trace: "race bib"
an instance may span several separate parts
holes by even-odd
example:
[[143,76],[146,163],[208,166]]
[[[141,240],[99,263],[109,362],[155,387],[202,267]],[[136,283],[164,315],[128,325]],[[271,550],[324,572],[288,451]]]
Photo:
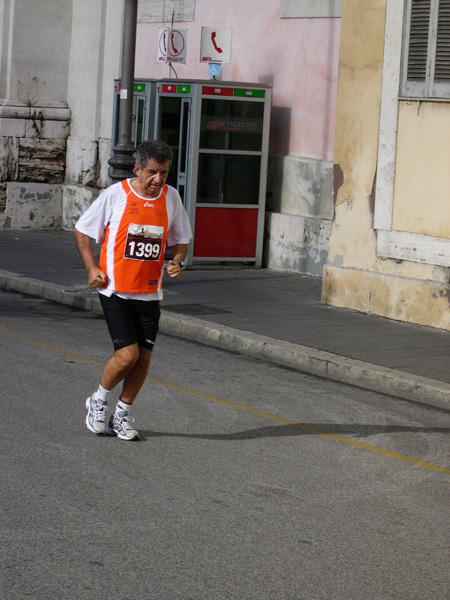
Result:
[[141,225],[135,224],[129,224],[124,253],[124,258],[142,261],[158,261],[161,254],[164,234],[164,227],[160,226]]

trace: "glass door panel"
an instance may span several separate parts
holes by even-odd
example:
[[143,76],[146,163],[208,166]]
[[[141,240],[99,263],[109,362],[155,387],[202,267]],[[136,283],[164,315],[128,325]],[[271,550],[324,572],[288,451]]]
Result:
[[257,102],[217,99],[203,99],[201,108],[200,149],[212,149],[246,151],[262,151],[262,143],[264,108],[264,103]]
[[261,156],[257,155],[215,154],[199,153],[197,203],[237,204],[250,205],[258,205],[259,199]]
[[182,98],[181,103],[180,118],[181,120],[179,132],[178,170],[177,181],[177,188],[184,203],[185,201],[185,191],[187,183],[188,173],[188,147],[190,131],[190,99]]

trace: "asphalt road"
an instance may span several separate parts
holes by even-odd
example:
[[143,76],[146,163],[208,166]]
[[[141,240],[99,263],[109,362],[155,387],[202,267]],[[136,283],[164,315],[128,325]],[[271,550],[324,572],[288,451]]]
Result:
[[150,375],[132,411],[143,440],[135,443],[94,435],[85,428],[85,398],[96,388],[103,364],[109,359],[111,347],[103,320],[96,315],[3,290],[0,294],[0,339],[2,363],[1,516],[1,597],[5,600],[35,599],[124,600],[138,597],[150,600],[443,600],[449,596],[448,555],[449,414],[441,411],[303,374],[163,335],[159,336]]

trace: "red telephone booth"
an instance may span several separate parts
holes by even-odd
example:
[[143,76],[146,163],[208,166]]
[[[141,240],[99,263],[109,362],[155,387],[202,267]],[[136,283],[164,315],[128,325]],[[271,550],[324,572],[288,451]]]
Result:
[[143,84],[150,94],[146,105],[142,104],[141,121],[149,124],[141,130],[143,139],[161,139],[170,145],[174,152],[174,159],[167,182],[178,189],[189,216],[194,234],[194,242],[190,247],[185,264],[229,262],[245,262],[261,266],[262,256],[271,98],[271,90],[268,86],[247,83],[225,82],[214,80],[189,80],[168,79],[164,80],[135,80],[140,91]]

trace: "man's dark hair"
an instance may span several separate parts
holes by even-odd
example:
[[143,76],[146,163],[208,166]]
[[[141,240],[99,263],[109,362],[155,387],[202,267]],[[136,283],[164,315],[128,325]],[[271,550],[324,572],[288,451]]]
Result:
[[148,140],[138,144],[135,155],[135,162],[142,170],[146,167],[148,160],[152,160],[160,164],[162,164],[168,161],[172,162],[173,156],[173,151],[166,143],[159,140]]

